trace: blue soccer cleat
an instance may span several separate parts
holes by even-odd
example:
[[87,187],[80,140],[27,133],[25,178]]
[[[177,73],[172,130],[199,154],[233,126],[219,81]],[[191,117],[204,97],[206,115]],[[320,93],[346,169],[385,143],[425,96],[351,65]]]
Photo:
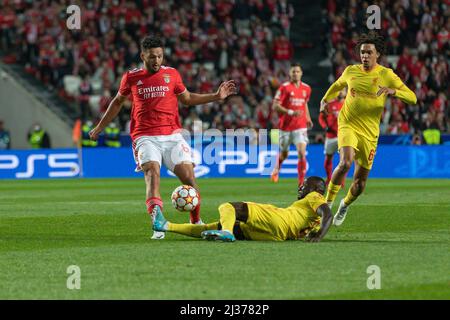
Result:
[[168,223],[168,222],[165,218],[159,206],[157,205],[155,205],[155,206],[152,213],[153,223],[153,227],[152,227],[155,232],[163,232],[167,231]]
[[201,234],[202,238],[206,240],[211,240],[227,242],[232,242],[237,241],[235,237],[231,232],[222,230],[206,230],[208,231],[203,231]]

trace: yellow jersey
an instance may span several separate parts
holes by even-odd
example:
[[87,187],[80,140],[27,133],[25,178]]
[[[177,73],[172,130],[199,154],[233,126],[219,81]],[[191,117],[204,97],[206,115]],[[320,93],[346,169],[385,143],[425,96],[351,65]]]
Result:
[[416,104],[417,100],[416,96],[401,80],[391,69],[378,64],[368,72],[364,70],[362,64],[351,65],[346,68],[340,78],[335,81],[328,90],[322,100],[328,102],[337,97],[339,93],[344,87],[348,88],[347,95],[343,106],[339,114],[338,121],[339,130],[342,128],[348,128],[354,130],[359,134],[372,141],[377,141],[379,134],[379,126],[387,95],[383,94],[377,97],[377,93],[380,87],[387,87],[396,90],[394,96],[408,104]]
[[316,214],[317,208],[326,203],[325,197],[317,192],[311,192],[302,199],[296,201],[286,208],[281,208],[268,204],[263,204],[247,202],[249,210],[249,218],[246,224],[252,227],[247,231],[252,239],[252,231],[270,233],[274,238],[274,240],[290,240],[299,239],[300,235],[303,235],[311,230],[320,230],[321,217]]

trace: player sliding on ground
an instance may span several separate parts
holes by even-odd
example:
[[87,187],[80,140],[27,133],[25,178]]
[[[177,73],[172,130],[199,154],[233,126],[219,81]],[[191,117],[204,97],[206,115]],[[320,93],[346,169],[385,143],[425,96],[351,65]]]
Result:
[[[97,140],[100,133],[118,114],[125,100],[130,97],[133,103],[130,128],[130,134],[133,141],[134,156],[139,169],[143,170],[146,186],[146,203],[148,213],[154,218],[156,209],[162,210],[163,204],[160,194],[160,168],[162,163],[179,178],[182,183],[192,186],[199,191],[194,174],[190,147],[183,138],[180,132],[181,128],[178,110],[178,101],[187,106],[192,106],[222,100],[237,92],[234,81],[223,82],[215,93],[205,94],[198,94],[189,92],[184,85],[181,77],[176,69],[162,65],[164,56],[163,44],[161,40],[157,38],[146,37],[142,40],[140,57],[144,66],[127,72],[123,75],[117,95],[111,102],[105,114],[97,125],[90,133],[91,139]],[[201,223],[199,205],[189,214],[191,223]],[[164,239],[164,233],[155,232],[152,239]]]
[[295,240],[304,238],[312,242],[318,242],[324,237],[332,223],[332,214],[324,198],[325,188],[325,181],[319,177],[308,177],[298,189],[298,200],[286,208],[281,208],[268,204],[262,204],[250,202],[235,202],[221,204],[218,209],[220,217],[219,221],[203,225],[177,224],[167,221],[160,210],[157,211],[153,227],[154,231],[169,231],[193,237],[228,242],[232,242],[236,240],[261,240],[274,241]]
[[338,96],[339,92],[347,86],[348,92],[338,118],[338,145],[340,157],[340,161],[333,173],[326,197],[327,202],[331,208],[334,200],[354,160],[356,160],[353,182],[345,198],[341,200],[337,213],[334,217],[333,224],[338,227],[343,223],[349,207],[364,190],[369,173],[372,167],[378,141],[380,120],[388,94],[408,104],[416,104],[417,100],[415,95],[400,79],[391,69],[379,65],[377,61],[384,52],[385,45],[383,39],[373,31],[368,34],[362,34],[357,44],[362,64],[348,66],[340,77],[328,90],[322,100],[320,110],[326,114],[329,112],[329,102]]

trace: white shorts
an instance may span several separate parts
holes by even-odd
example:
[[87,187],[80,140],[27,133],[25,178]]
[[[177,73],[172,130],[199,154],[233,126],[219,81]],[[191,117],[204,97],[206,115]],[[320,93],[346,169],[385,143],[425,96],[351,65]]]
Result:
[[331,155],[332,155],[338,151],[338,139],[337,137],[335,138],[327,138],[325,139],[324,150],[324,154]]
[[289,149],[290,144],[293,144],[297,145],[301,143],[304,144],[308,144],[309,139],[308,141],[307,128],[302,128],[304,129],[299,129],[291,131],[287,131],[279,130],[279,145],[281,150],[284,151],[290,150]]
[[180,133],[170,135],[152,136],[142,136],[135,140],[135,149],[133,153],[135,156],[135,160],[139,168],[144,164],[150,161],[159,162],[160,168],[163,163],[170,171],[174,171],[175,166],[183,162],[193,162],[191,155],[191,149]]

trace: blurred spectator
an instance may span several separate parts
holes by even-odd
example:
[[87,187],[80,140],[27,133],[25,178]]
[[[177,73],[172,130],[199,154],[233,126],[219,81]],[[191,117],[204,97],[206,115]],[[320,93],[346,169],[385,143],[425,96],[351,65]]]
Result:
[[270,120],[271,116],[271,110],[269,102],[265,101],[261,101],[261,102],[257,107],[255,111],[256,115],[256,119],[257,123],[256,124],[258,128],[264,128],[271,129],[271,124]]
[[108,147],[119,148],[121,147],[120,136],[120,130],[115,122],[111,122],[105,129],[105,145]]
[[425,130],[424,129],[423,135],[425,142],[429,145],[433,145],[440,144],[440,136],[441,134],[438,126],[436,122],[433,122],[430,126],[430,127]]
[[100,106],[99,110],[102,116],[107,109],[109,105],[112,100],[111,94],[110,90],[105,89],[103,92],[103,94],[100,99],[99,106]]
[[422,145],[422,139],[421,135],[417,134],[413,135],[411,143],[413,145]]
[[[115,75],[109,64],[108,60],[103,60],[101,63],[100,67],[96,70],[93,76],[91,81],[97,82],[104,90],[108,90],[111,89],[114,84],[115,80]],[[99,63],[99,59],[95,59],[98,61]]]
[[203,124],[202,123],[201,120],[195,111],[195,109],[190,109],[190,112],[188,117],[184,120],[183,127],[187,129],[187,130],[194,131],[203,130],[201,129],[203,128],[198,126]]
[[[123,73],[129,69],[141,66],[139,42],[142,37],[149,34],[157,35],[165,39],[166,57],[164,64],[175,67],[182,73],[186,86],[193,91],[205,92],[225,79],[234,79],[240,82],[243,102],[231,108],[221,108],[217,102],[205,109],[197,108],[192,109],[199,119],[208,122],[202,126],[217,128],[249,127],[254,123],[259,123],[256,108],[259,103],[268,97],[272,98],[279,83],[287,79],[287,74],[284,70],[293,54],[292,44],[289,40],[290,23],[294,15],[294,8],[287,0],[251,0],[187,1],[181,0],[159,1],[137,1],[123,0],[82,2],[78,3],[83,13],[83,32],[67,32],[65,25],[66,14],[59,14],[66,5],[66,1],[6,1],[0,12],[0,49],[9,55],[9,61],[23,63],[26,71],[34,75],[49,87],[64,92],[60,95],[68,98],[74,95],[66,90],[63,80],[65,76],[79,77],[82,81],[76,88],[82,121],[100,116],[117,90]],[[126,131],[129,115],[124,114],[131,109],[130,105],[119,114],[119,124],[122,131]],[[99,104],[100,115],[94,114],[89,107],[92,95],[101,96]],[[195,117],[187,110],[181,110],[181,122],[192,128],[192,121],[186,119]],[[282,34],[276,45],[272,47],[273,35]],[[201,116],[206,109],[207,116]]]
[[274,70],[276,74],[281,70],[286,74],[288,74],[292,58],[293,58],[293,47],[292,45],[285,35],[281,35],[275,39],[273,46],[274,56]]
[[27,135],[30,146],[34,149],[51,148],[50,138],[46,131],[42,129],[40,124],[39,123],[35,123],[30,130]]
[[2,119],[0,119],[0,150],[3,150],[10,149],[11,144],[11,140],[9,131],[4,128],[4,124]]
[[89,133],[93,128],[93,122],[90,120],[88,120],[84,122],[81,128],[81,146],[90,148],[93,147],[97,147],[98,145],[98,141],[91,140],[89,134]]
[[273,4],[275,5],[274,10],[274,15],[272,16],[272,20],[279,23],[282,30],[284,30],[286,37],[289,37],[290,31],[290,21],[294,16],[294,12],[293,5],[286,0],[280,0],[276,1],[269,1],[268,5]]
[[211,128],[214,121],[215,112],[213,112],[213,104],[207,104],[202,107],[202,111],[200,113],[200,120],[202,121],[203,125],[203,129],[206,129],[204,130]]
[[92,118],[92,112],[90,108],[89,102],[90,96],[93,92],[92,87],[90,83],[90,78],[87,74],[83,78],[81,83],[79,87],[79,91],[78,100],[80,108],[80,112],[82,121],[86,121],[88,119]]

